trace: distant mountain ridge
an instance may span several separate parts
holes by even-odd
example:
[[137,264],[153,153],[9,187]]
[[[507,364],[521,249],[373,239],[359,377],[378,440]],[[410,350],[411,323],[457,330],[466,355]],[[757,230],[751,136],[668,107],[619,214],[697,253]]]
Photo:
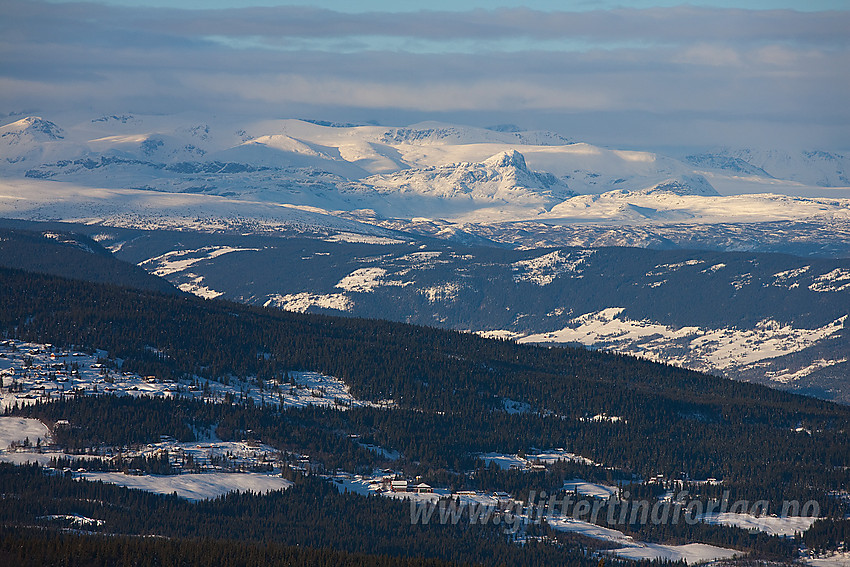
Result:
[[[438,237],[470,239],[463,223],[495,223],[538,222],[550,226],[605,224],[666,226],[671,223],[745,223],[819,219],[826,223],[850,219],[850,187],[827,192],[825,197],[794,197],[795,191],[817,196],[817,187],[790,180],[789,171],[755,164],[761,154],[697,153],[683,160],[649,152],[610,149],[578,142],[550,132],[524,132],[515,127],[481,128],[433,122],[401,127],[294,120],[239,122],[206,117],[115,114],[62,125],[39,117],[23,118],[0,128],[0,188],[7,198],[0,203],[0,215],[35,220],[80,220],[124,226],[143,226],[145,222],[170,227],[202,228],[204,217],[210,226],[274,226],[311,224],[319,230],[344,225],[339,216],[347,217],[351,231],[373,234],[377,231],[364,225],[426,218],[457,224],[434,234]],[[797,177],[832,183],[846,179],[841,154],[812,152],[793,162]],[[188,217],[174,205],[185,200]],[[233,213],[225,212],[225,203],[233,203]]]

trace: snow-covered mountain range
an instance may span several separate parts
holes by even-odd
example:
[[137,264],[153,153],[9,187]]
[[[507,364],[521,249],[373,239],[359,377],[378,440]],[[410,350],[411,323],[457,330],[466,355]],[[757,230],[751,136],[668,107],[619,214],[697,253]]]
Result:
[[[0,217],[33,221],[68,221],[124,259],[168,280],[185,291],[296,310],[322,311],[440,325],[534,342],[581,343],[846,400],[850,389],[839,377],[850,357],[845,330],[850,271],[841,258],[850,257],[850,159],[834,151],[788,152],[725,148],[676,158],[651,152],[609,149],[579,142],[548,132],[522,132],[515,128],[487,129],[429,122],[403,127],[287,120],[240,122],[225,119],[122,114],[79,120],[25,117],[0,127]],[[634,246],[664,253],[639,259],[631,253],[593,251],[604,246]],[[756,252],[782,252],[795,257],[756,257]]]
[[[73,218],[102,219],[98,206],[114,197],[146,202],[149,206],[162,199],[162,210],[149,214],[162,218],[173,213],[173,193],[185,195],[200,216],[218,217],[219,200],[188,196],[219,197],[235,203],[241,217],[269,217],[269,205],[307,207],[315,214],[370,213],[385,219],[431,218],[459,222],[499,222],[538,221],[553,225],[584,223],[636,224],[750,222],[848,218],[848,158],[834,152],[812,151],[797,154],[729,149],[677,159],[650,152],[609,149],[573,141],[550,132],[500,131],[430,122],[404,127],[318,123],[300,120],[275,120],[239,124],[221,120],[199,120],[186,117],[119,115],[61,124],[39,117],[28,117],[0,126],[0,180],[4,194],[16,202],[0,204],[0,215],[25,218],[62,218],[57,210],[46,210],[36,195],[45,192]],[[86,194],[91,188],[108,193]]]

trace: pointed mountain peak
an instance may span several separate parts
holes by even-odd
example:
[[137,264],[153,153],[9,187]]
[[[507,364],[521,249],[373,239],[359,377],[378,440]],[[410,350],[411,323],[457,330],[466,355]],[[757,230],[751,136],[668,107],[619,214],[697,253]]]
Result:
[[483,162],[486,165],[495,168],[514,168],[518,170],[527,171],[527,166],[523,154],[513,148],[494,155]]
[[30,116],[4,126],[0,129],[0,136],[19,136],[27,134],[32,135],[41,141],[62,139],[64,137],[62,129],[54,123],[37,116]]

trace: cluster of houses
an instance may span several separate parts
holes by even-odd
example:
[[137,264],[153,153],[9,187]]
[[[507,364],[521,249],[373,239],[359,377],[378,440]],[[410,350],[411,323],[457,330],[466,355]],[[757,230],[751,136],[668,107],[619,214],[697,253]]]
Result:
[[429,485],[421,481],[421,477],[417,477],[413,482],[390,470],[384,470],[381,477],[370,479],[369,484],[377,489],[377,492],[408,493],[421,494],[429,494],[434,492],[434,489]]

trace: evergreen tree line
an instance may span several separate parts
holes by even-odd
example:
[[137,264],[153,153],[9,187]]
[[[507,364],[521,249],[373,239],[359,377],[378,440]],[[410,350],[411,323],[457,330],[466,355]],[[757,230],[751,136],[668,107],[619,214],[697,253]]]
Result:
[[[3,488],[3,502],[14,504],[0,506],[0,526],[56,526],[49,516],[76,515],[105,521],[98,529],[104,533],[119,535],[162,536],[180,545],[186,540],[216,540],[222,547],[235,540],[252,544],[299,547],[315,550],[333,549],[341,552],[403,558],[437,559],[465,564],[594,567],[597,562],[586,547],[575,544],[552,545],[533,541],[520,547],[499,526],[468,523],[419,525],[411,523],[409,503],[376,496],[367,497],[339,492],[336,487],[315,476],[297,476],[295,485],[286,490],[266,494],[232,493],[215,499],[191,503],[174,495],[158,495],[97,482],[78,481],[62,475],[48,475],[38,466],[17,466],[0,462],[0,484]],[[616,567],[634,566],[633,562],[612,560],[608,563]],[[64,564],[73,565],[73,553]],[[44,531],[40,540],[51,540]],[[159,538],[144,538],[154,542]]]
[[832,518],[817,520],[803,535],[803,541],[808,548],[818,553],[826,551],[850,551],[850,519],[846,518],[837,519]]
[[0,564],[21,567],[43,567],[47,565],[58,567],[326,567],[446,567],[456,564],[433,559],[422,559],[358,553],[347,553],[326,549],[314,549],[270,543],[204,539],[179,539],[86,535],[42,529],[2,526],[0,530]]
[[[317,407],[280,409],[270,406],[209,404],[193,400],[109,396],[39,403],[7,411],[15,415],[40,419],[49,424],[66,419],[71,427],[52,428],[54,441],[71,452],[90,452],[93,447],[123,447],[158,442],[163,434],[186,441],[195,440],[193,431],[214,429],[222,440],[257,439],[287,453],[307,455],[327,470],[339,469],[368,474],[375,468],[389,466],[413,476],[423,476],[427,483],[459,490],[505,491],[522,497],[532,490],[552,493],[559,490],[565,480],[576,478],[616,485],[650,477],[660,470],[666,475],[665,490],[687,490],[692,497],[720,499],[727,490],[733,500],[767,500],[773,513],[780,511],[784,500],[817,501],[822,515],[843,515],[847,509],[843,501],[832,496],[831,490],[850,484],[850,469],[823,465],[841,446],[792,444],[809,438],[792,432],[777,432],[766,426],[751,426],[752,433],[744,426],[711,425],[688,432],[685,424],[673,425],[687,441],[678,446],[659,442],[662,436],[635,440],[621,424],[575,422],[537,415],[496,412],[465,416],[430,414],[401,409],[355,408],[347,411]],[[547,446],[564,446],[575,452],[600,458],[603,466],[564,461],[548,466],[546,471],[500,470],[495,465],[485,466],[478,455],[491,452],[516,453]],[[787,440],[797,453],[775,452],[775,448],[759,442],[759,434]],[[659,496],[658,484],[632,485],[629,489],[634,498],[651,498]],[[363,442],[401,451],[401,459],[393,462],[363,447]],[[691,479],[704,479],[714,471],[724,482],[717,485],[682,481],[680,472],[689,470]],[[700,458],[719,459],[715,465],[699,468]],[[627,463],[620,469],[609,467],[607,463]],[[770,462],[757,476],[751,472]],[[749,439],[749,446],[739,447],[743,439]],[[707,458],[704,445],[712,449]]]

